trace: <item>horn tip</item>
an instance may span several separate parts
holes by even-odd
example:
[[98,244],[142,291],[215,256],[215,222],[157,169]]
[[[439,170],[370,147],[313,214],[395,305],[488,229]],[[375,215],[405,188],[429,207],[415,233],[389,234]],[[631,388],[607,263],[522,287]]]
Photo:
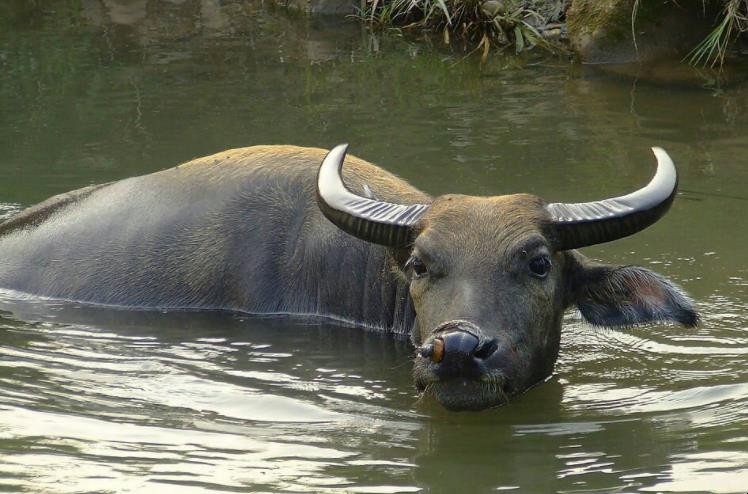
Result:
[[672,160],[667,152],[662,148],[658,146],[654,146],[650,148],[657,159],[659,161],[657,162],[664,161],[668,161],[672,163]]
[[669,180],[677,185],[677,173],[675,165],[672,159],[666,151],[662,148],[655,146],[651,148],[657,160],[657,175],[663,174],[671,179]]
[[320,167],[319,174],[323,174],[323,170],[328,169],[336,169],[339,171],[342,167],[346,155],[348,144],[344,143],[345,144],[338,144],[327,152]]

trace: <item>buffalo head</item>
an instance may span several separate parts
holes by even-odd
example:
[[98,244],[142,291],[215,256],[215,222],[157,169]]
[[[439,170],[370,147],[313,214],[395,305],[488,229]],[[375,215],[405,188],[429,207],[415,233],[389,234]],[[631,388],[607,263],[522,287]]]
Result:
[[599,265],[590,261],[573,249],[629,236],[656,222],[668,209],[677,191],[677,173],[671,160],[663,149],[653,148],[658,164],[656,175],[646,187],[625,196],[588,203],[547,203],[539,197],[523,194],[489,197],[446,195],[435,198],[431,204],[399,205],[353,194],[342,182],[341,171],[347,147],[343,145],[333,148],[322,163],[318,176],[318,204],[325,216],[341,229],[363,240],[389,246],[403,277],[407,280],[416,315],[412,339],[417,348],[414,367],[415,384],[419,390],[432,396],[449,409],[481,409],[501,404],[549,376],[558,355],[562,317],[566,308],[576,306],[587,321],[601,326],[628,326],[654,321],[672,321],[693,327],[698,317],[689,299],[673,284],[654,272],[639,267]]

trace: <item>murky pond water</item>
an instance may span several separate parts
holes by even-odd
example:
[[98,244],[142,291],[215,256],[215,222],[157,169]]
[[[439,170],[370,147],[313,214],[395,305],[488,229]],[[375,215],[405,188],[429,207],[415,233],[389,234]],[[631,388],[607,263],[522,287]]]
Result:
[[682,191],[666,219],[635,237],[584,250],[587,255],[610,262],[646,265],[677,281],[696,299],[704,320],[697,329],[661,326],[611,330],[589,327],[571,311],[566,318],[560,358],[553,378],[503,408],[477,413],[452,413],[418,400],[410,380],[412,349],[407,341],[323,322],[253,318],[235,314],[142,312],[87,307],[2,292],[0,301],[0,492],[216,492],[221,491],[428,492],[745,492],[748,488],[748,220],[748,86],[736,82],[719,86],[709,74],[667,83],[577,67],[551,57],[523,60],[495,57],[486,65],[394,36],[375,41],[347,22],[295,20],[235,1],[196,0],[146,1],[93,0],[34,2],[17,0],[0,5],[0,205],[6,214],[70,189],[157,170],[224,149],[263,143],[287,143],[328,147],[347,140],[353,153],[394,171],[433,195],[449,191],[486,195],[526,191],[554,200],[583,201],[627,192],[646,182],[654,168],[649,146],[665,146],[680,167]]

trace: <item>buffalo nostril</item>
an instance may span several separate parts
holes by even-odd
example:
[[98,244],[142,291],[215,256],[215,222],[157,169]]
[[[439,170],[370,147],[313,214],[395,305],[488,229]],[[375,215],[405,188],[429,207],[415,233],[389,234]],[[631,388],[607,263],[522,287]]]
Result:
[[497,351],[498,347],[498,338],[492,338],[492,339],[484,341],[480,346],[474,353],[475,357],[479,359],[484,360],[490,357]]
[[418,351],[421,357],[425,358],[429,358],[435,363],[439,363],[443,359],[444,353],[444,341],[440,338],[436,338],[431,344],[425,345],[421,347]]

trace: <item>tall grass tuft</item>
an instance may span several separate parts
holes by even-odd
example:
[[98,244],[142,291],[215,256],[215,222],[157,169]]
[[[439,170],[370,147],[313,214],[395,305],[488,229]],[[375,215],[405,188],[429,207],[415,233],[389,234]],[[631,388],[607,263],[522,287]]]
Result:
[[731,42],[741,33],[748,31],[748,0],[724,0],[723,16],[714,30],[685,57],[691,65],[697,65],[714,67],[723,65],[728,48]]

